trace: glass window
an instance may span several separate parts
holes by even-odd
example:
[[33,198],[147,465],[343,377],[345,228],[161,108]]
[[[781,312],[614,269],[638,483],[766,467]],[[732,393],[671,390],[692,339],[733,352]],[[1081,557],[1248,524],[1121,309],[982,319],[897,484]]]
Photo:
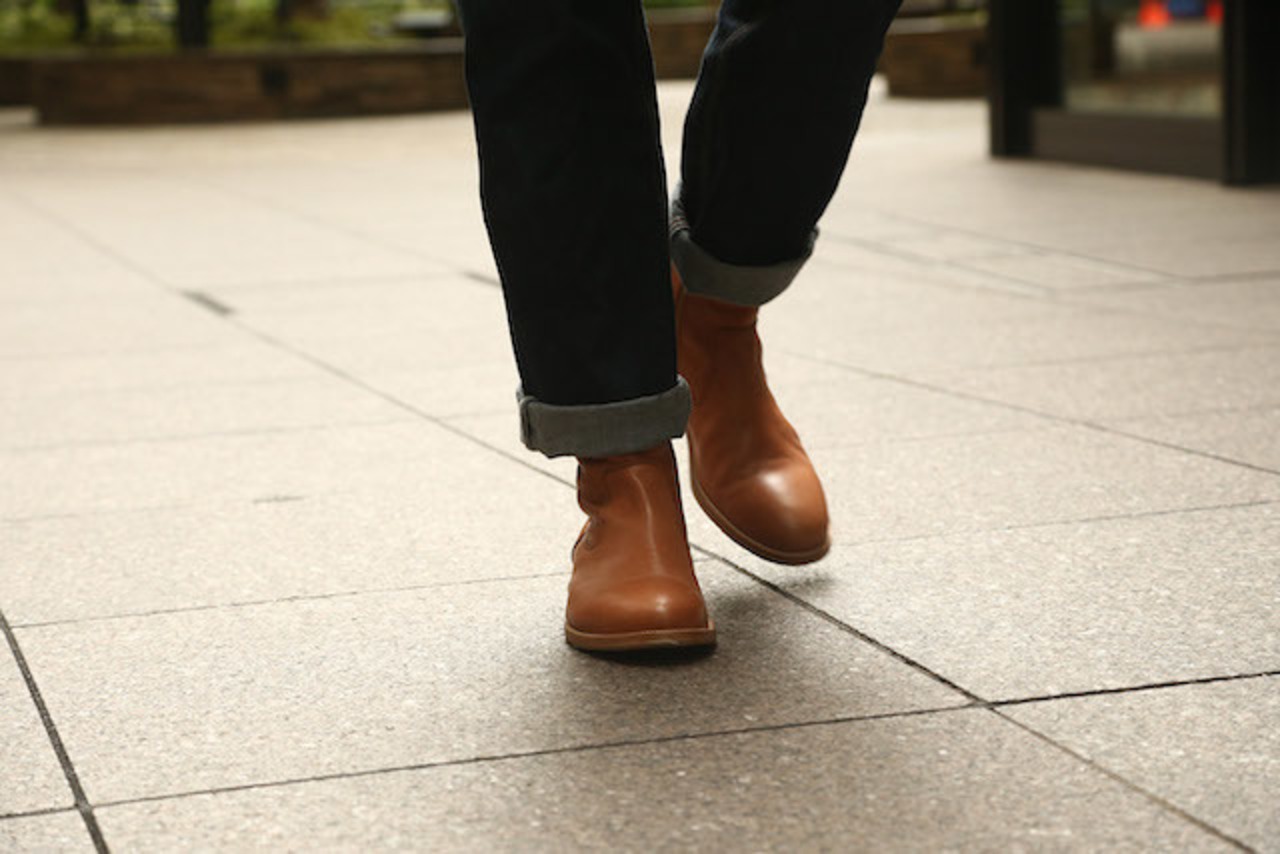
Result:
[[1066,86],[1065,103],[1068,109],[1077,111],[1207,117],[1222,115],[1222,0],[1059,0]]

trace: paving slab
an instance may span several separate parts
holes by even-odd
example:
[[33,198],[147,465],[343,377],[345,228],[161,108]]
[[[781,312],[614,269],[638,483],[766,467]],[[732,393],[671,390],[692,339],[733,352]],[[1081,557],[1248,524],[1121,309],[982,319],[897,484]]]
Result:
[[878,242],[912,255],[949,261],[970,261],[1008,256],[1011,244],[1001,239],[974,234],[952,229],[939,229],[930,233],[919,235],[909,235],[882,239]]
[[290,341],[349,334],[376,335],[409,332],[440,335],[459,325],[490,324],[499,338],[506,333],[506,318],[499,287],[455,273],[393,278],[369,278],[359,281],[318,281],[287,287],[262,288],[249,292],[219,289],[212,292],[235,311],[236,317],[251,327]]
[[508,411],[504,411],[451,417],[447,420],[448,424],[488,446],[549,474],[559,479],[568,486],[572,486],[576,481],[577,460],[570,456],[548,458],[538,452],[529,451],[521,442],[518,409],[513,401]]
[[1100,289],[1110,292],[1127,285],[1143,285],[1167,280],[1166,276],[1144,269],[1066,253],[1039,250],[1005,255],[965,259],[965,266],[971,269],[1013,279],[1059,292],[1095,291]]
[[511,344],[503,325],[486,322],[460,322],[441,329],[427,328],[385,333],[369,332],[354,328],[338,330],[332,334],[303,337],[298,335],[282,339],[289,345],[323,363],[355,377],[370,377],[390,372],[436,369],[446,367],[465,368],[512,364]]
[[1280,244],[1275,240],[1274,211],[1271,217],[1273,231],[1263,234],[1245,234],[1197,235],[1194,240],[1178,233],[1165,237],[1147,234],[1140,240],[1100,242],[1091,252],[1114,261],[1148,267],[1176,275],[1188,277],[1265,274],[1280,275]]
[[905,240],[926,238],[938,232],[935,227],[903,218],[866,204],[850,204],[837,202],[824,217],[821,233],[814,257],[819,258],[832,245],[833,239],[848,239],[879,243],[901,242]]
[[[1280,477],[1085,428],[1059,427],[1040,430],[926,438],[814,450],[812,456],[825,484],[835,541],[846,544],[914,538],[1103,517],[1280,499]],[[691,537],[718,553],[744,559],[747,553],[734,545],[691,504]]]
[[[761,332],[767,351],[774,337],[780,337],[783,346],[849,343],[890,330],[1009,323],[1044,322],[1062,316],[1064,307],[1008,291],[1004,280],[933,261],[871,251],[864,246],[831,242],[831,246],[807,265],[787,291],[761,311]],[[1067,306],[1068,314],[1077,315],[1080,306]]]
[[1032,704],[1005,709],[1005,713],[1032,726],[1083,755],[1219,829],[1258,851],[1280,851],[1280,810],[1276,810],[1276,794],[1280,789],[1280,678],[1270,677]]
[[1280,333],[1280,274],[1273,277],[1205,281],[1173,287],[1148,288],[1123,292],[1094,292],[1077,294],[1079,299],[1088,303],[1127,310],[1137,313],[1217,323],[1248,330],[1259,330]]
[[1077,361],[1274,343],[1269,335],[1179,321],[1045,305],[1027,309],[1027,315],[1018,319],[978,315],[964,319],[943,314],[935,318],[922,311],[919,318],[863,330],[845,326],[841,309],[819,324],[811,320],[789,331],[783,345],[794,352],[869,370],[907,376],[922,376],[926,372]]
[[[0,637],[0,742],[3,746],[3,760],[0,769],[0,815],[73,806],[72,795],[30,694],[7,644]],[[4,838],[4,824],[0,820],[0,841]]]
[[6,251],[0,254],[0,303],[8,308],[16,304],[60,302],[79,299],[106,299],[137,294],[148,295],[154,292],[154,283],[83,240],[75,234],[18,200],[0,197],[0,234],[4,235],[6,247],[21,247],[23,251]]
[[92,852],[94,847],[81,817],[74,811],[53,814],[0,820],[0,848],[11,851],[36,852]]
[[[916,671],[699,553],[724,641],[714,656],[630,665],[572,654],[559,639],[565,559],[581,519],[572,502],[573,460],[546,461],[518,445],[510,342],[479,208],[471,117],[458,113],[342,121],[137,129],[38,129],[0,115],[0,233],[19,240],[0,262],[0,441],[125,441],[129,446],[29,450],[0,457],[0,602],[19,628],[95,796],[110,798],[455,760],[455,766],[110,807],[104,820],[116,848],[367,847],[622,847],[707,847],[846,848],[850,839],[885,848],[1214,848],[1220,840],[993,714],[973,711],[478,763],[475,757],[919,709],[959,700]],[[1127,438],[1045,424],[1022,401],[1056,417],[1086,417],[1161,442],[1275,468],[1273,369],[1280,192],[1042,163],[991,162],[981,103],[886,103],[879,83],[854,158],[825,219],[816,257],[762,320],[772,380],[823,469],[837,522],[836,551],[814,569],[769,568],[727,543],[687,497],[693,539],[957,681],[998,698],[1276,669],[1276,504],[1184,514],[1178,508],[1280,501],[1276,476]],[[1208,700],[1095,708],[1031,704],[1070,745],[1260,847],[1276,835],[1260,791],[1271,790],[1270,701],[1216,693]],[[76,815],[0,820],[0,849],[88,844]],[[337,424],[366,404],[364,382],[447,422],[355,427]],[[303,357],[264,344],[166,286],[225,303],[235,320],[356,377],[348,390]],[[663,84],[659,102],[674,183],[681,121],[692,85]],[[158,440],[160,432],[256,428],[272,435]],[[1050,525],[1055,521],[1129,514],[1111,522]],[[911,383],[959,377],[937,390]]]
[[[411,462],[373,487],[330,493],[205,502],[190,508],[107,513],[10,523],[0,528],[0,599],[13,623],[77,620],[161,610],[453,583],[490,578],[567,573],[571,548],[583,521],[570,488],[490,453],[470,453],[458,442],[444,440],[441,455],[415,473]],[[395,457],[396,447],[385,446],[387,457]]]
[[0,315],[0,359],[130,353],[172,348],[233,343],[240,335],[206,311],[177,296],[158,291],[109,300],[78,301],[61,303],[21,303],[6,307]]
[[365,426],[312,427],[263,433],[15,452],[5,458],[6,478],[0,481],[0,519],[27,519],[167,507],[260,501],[338,493],[393,492],[417,485],[425,489],[451,456],[487,456],[491,451],[424,420]]
[[162,391],[199,386],[314,377],[321,373],[317,367],[294,355],[245,336],[237,336],[220,344],[198,345],[178,345],[161,349],[103,354],[13,358],[0,362],[0,397],[9,402],[34,398],[69,397],[84,393],[137,391],[151,389]]
[[246,846],[384,849],[574,851],[891,849],[896,850],[1230,850],[1226,843],[988,712],[969,711],[567,753],[110,807],[98,813],[106,833],[116,845],[129,850],[167,849],[196,839],[212,850],[239,850]]
[[1043,427],[1052,422],[1000,405],[991,405],[897,381],[871,377],[841,367],[780,352],[771,352],[766,358],[766,371],[773,391],[787,417],[798,429],[806,448],[813,450],[887,441],[1010,431]]
[[1280,670],[1280,539],[1280,503],[1266,505],[1000,531],[860,546],[840,539],[824,563],[809,569],[776,567],[754,558],[739,561],[771,582],[991,701]]
[[[879,284],[896,296],[909,297],[909,291],[901,292],[902,284],[929,286],[934,293],[933,297],[915,302],[916,313],[930,309],[934,297],[946,300],[950,295],[985,295],[1017,298],[1018,302],[1009,302],[1010,307],[1024,311],[1038,306],[1029,300],[1038,300],[1043,308],[1046,295],[1053,293],[1042,284],[982,270],[968,261],[945,259],[917,253],[894,241],[876,242],[845,234],[829,234],[805,268],[799,283],[821,278],[842,283],[833,287],[846,287],[851,280]],[[1011,243],[1002,247],[1002,252],[1028,255],[1046,251]],[[826,301],[837,305],[848,297],[833,293]],[[809,290],[812,286],[798,284],[795,288]],[[930,229],[930,233],[938,233],[940,229]]]
[[1057,364],[1014,366],[983,370],[944,370],[914,374],[922,382],[961,393],[1062,417],[1106,423],[1143,416],[1188,414],[1280,404],[1280,346],[1245,346],[1240,348],[1197,352],[1145,354]]
[[270,290],[229,296],[240,322],[379,388],[386,388],[379,380],[390,377],[395,387],[412,389],[414,401],[430,414],[455,414],[495,409],[494,399],[508,405],[514,396],[514,363],[500,289],[490,282],[456,275],[420,279],[377,281]]
[[422,412],[438,418],[451,418],[479,415],[506,415],[512,425],[518,425],[517,389],[521,382],[513,359],[474,365],[405,368],[383,371],[364,372],[359,377],[362,382]]
[[175,387],[31,398],[0,413],[0,452],[99,444],[175,439],[222,434],[247,434],[302,427],[384,423],[409,419],[413,416],[388,401],[334,377],[318,373],[311,378],[210,385],[184,384]]
[[326,278],[336,267],[346,275],[372,276],[440,272],[443,266],[406,251],[387,247],[279,209],[182,178],[133,170],[115,174],[100,170],[75,170],[64,176],[28,176],[22,191],[29,197],[38,197],[42,208],[84,234],[95,243],[169,285],[180,288],[211,288],[227,282],[275,283]]
[[1256,409],[1235,409],[1213,412],[1112,421],[1111,425],[1123,431],[1280,472],[1280,407],[1265,407]]
[[710,656],[629,664],[574,652],[563,643],[564,577],[486,583],[95,622],[17,629],[90,798],[99,802],[219,787],[558,748],[957,705],[963,698],[876,649],[726,568],[704,565],[701,573],[721,635],[721,647]]

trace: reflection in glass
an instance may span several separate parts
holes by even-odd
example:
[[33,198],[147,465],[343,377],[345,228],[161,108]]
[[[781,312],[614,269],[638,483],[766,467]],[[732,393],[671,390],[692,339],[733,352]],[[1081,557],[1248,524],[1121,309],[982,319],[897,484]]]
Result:
[[1080,111],[1208,117],[1216,117],[1222,114],[1222,0],[1060,0],[1066,85],[1065,102],[1068,109]]

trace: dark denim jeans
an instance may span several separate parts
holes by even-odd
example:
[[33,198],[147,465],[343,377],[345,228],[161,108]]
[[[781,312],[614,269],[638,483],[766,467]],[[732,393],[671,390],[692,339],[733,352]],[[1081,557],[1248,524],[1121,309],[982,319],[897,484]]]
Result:
[[467,45],[467,75],[478,141],[484,214],[504,291],[521,384],[522,431],[526,444],[549,455],[597,456],[643,449],[682,433],[689,406],[687,386],[677,377],[669,264],[673,256],[690,291],[759,305],[783,290],[811,252],[817,223],[836,189],[856,133],[883,38],[901,0],[723,0],[684,128],[681,189],[669,213],[651,57],[640,0],[460,0]]

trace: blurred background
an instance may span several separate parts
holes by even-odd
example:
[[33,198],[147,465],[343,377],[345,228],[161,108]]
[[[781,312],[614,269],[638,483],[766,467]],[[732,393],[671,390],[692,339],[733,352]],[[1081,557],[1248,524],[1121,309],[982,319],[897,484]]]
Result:
[[[1275,117],[1280,81],[1269,47],[1278,28],[1276,4],[1247,0],[906,0],[886,46],[882,67],[891,96],[920,98],[988,97],[992,108],[991,152],[1003,156],[1035,156],[1251,184],[1280,177],[1280,122]],[[456,7],[448,0],[0,0],[0,104],[32,107],[32,119],[47,124],[120,124],[343,116],[465,108],[461,31]],[[715,18],[715,4],[699,0],[646,0],[657,72],[662,79],[693,78]]]
[[[823,475],[836,533],[831,555],[812,568],[775,567],[741,549],[701,514],[683,476],[689,535],[721,640],[709,657],[627,663],[575,653],[562,642],[568,548],[580,529],[572,458],[542,459],[521,446],[503,291],[484,227],[458,17],[447,3],[413,0],[0,0],[0,852],[246,850],[1280,851],[1280,86],[1280,0],[906,0],[890,34],[853,155],[798,283],[761,314],[766,363],[775,393]],[[668,180],[678,179],[681,129],[716,8],[702,3],[647,3]]]

